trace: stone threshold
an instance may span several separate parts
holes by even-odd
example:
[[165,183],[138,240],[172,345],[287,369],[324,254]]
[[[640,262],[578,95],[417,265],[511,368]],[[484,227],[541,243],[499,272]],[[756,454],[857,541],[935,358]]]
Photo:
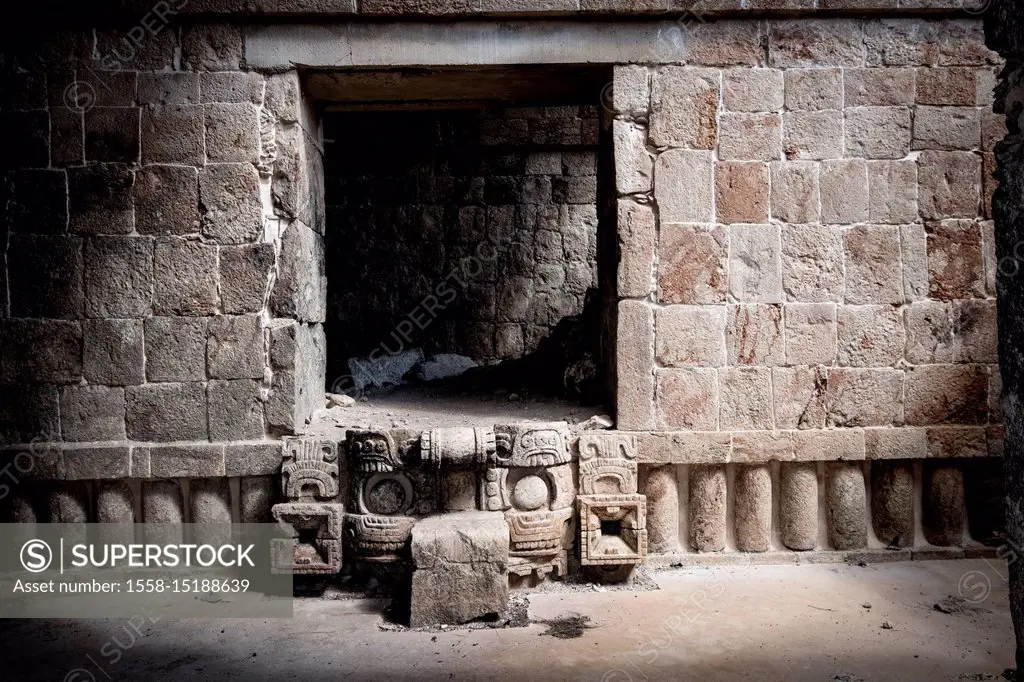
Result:
[[757,553],[730,551],[715,553],[677,553],[648,555],[643,562],[645,567],[659,569],[683,567],[722,566],[822,564],[843,563],[862,563],[869,564],[899,561],[951,560],[958,559],[997,559],[997,549],[983,546],[974,546],[965,548],[955,547],[951,548],[931,547],[895,549],[868,549],[839,551],[833,550],[815,550],[803,552],[789,551],[772,551]]

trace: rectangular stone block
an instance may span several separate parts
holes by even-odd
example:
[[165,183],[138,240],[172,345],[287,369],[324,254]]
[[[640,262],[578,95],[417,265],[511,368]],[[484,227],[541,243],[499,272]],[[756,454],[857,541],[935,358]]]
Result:
[[927,441],[925,429],[906,427],[898,428],[865,428],[864,432],[866,457],[871,460],[885,460],[922,459],[928,456]]
[[617,414],[618,428],[626,430],[652,428],[654,423],[653,413],[654,393],[654,320],[652,308],[643,301],[620,301],[618,308],[618,326],[616,338],[617,378]]
[[812,160],[835,159],[843,156],[843,112],[834,111],[797,111],[787,112],[784,116],[784,131],[783,150],[788,160]]
[[201,203],[201,222],[203,235],[222,244],[237,244],[253,242],[261,236],[263,231],[263,220],[259,178],[255,167],[249,163],[219,163],[207,166],[199,173],[199,195]]
[[947,68],[920,68],[916,70],[916,102],[921,105],[974,107],[977,103],[977,82],[975,69],[963,67]]
[[83,269],[82,240],[76,237],[11,234],[6,244],[7,273],[10,290],[10,314],[15,317],[35,317],[75,319],[81,315],[83,304]]
[[[711,368],[679,368],[675,369],[654,369],[656,385],[655,400],[659,428],[699,430],[718,430],[719,394],[716,369]],[[620,383],[620,396],[622,391]]]
[[227,476],[259,476],[272,474],[276,475],[280,473],[282,462],[282,446],[280,441],[269,441],[230,445],[226,445],[225,450],[225,471]]
[[717,164],[715,169],[717,222],[725,224],[738,223],[766,223],[769,218],[769,165],[765,163],[722,162]]
[[918,426],[949,424],[984,424],[988,419],[988,374],[984,367],[972,365],[923,365],[908,369],[905,396],[906,424]]
[[679,306],[657,308],[655,317],[656,341],[656,357],[661,365],[670,367],[683,366],[707,366],[716,367],[724,365],[726,356],[725,350],[726,306]]
[[659,300],[664,303],[701,304],[725,303],[728,274],[728,234],[726,228],[696,225],[662,224],[660,250],[658,264],[658,282]]
[[830,226],[810,225],[783,225],[781,231],[781,256],[783,288],[788,300],[802,302],[839,302],[843,300],[845,286],[843,268],[843,234],[841,230]]
[[635,434],[637,439],[637,462],[643,464],[724,463],[728,461],[731,441],[730,434],[713,432],[654,432]]
[[825,396],[827,381],[827,370],[822,367],[797,366],[799,367],[777,367],[772,369],[772,378],[776,428],[803,429],[824,428],[826,415]]
[[0,383],[42,382],[75,383],[82,379],[82,330],[79,322],[33,319],[0,319],[0,347],[5,351],[0,356]]
[[947,218],[973,218],[979,215],[980,207],[981,177],[981,159],[978,155],[968,152],[922,151],[918,159],[920,215],[926,220],[939,220]]
[[211,318],[208,329],[209,333],[207,341],[207,367],[211,378],[226,379],[263,378],[265,360],[262,323],[259,315],[246,315],[230,316],[224,315]]
[[84,162],[84,118],[81,113],[69,110],[58,106],[50,111],[50,153],[52,165],[56,167],[81,166]]
[[887,369],[836,368],[828,370],[828,381],[826,394],[827,424],[831,427],[850,427],[900,425],[903,421],[903,394],[904,374],[901,370]]
[[816,68],[814,69],[786,69],[785,74],[785,106],[790,111],[841,110],[843,106],[843,69]]
[[96,106],[87,110],[84,115],[84,141],[85,157],[87,162],[101,162],[138,163],[140,156],[140,109],[136,107],[112,107]]
[[916,222],[918,216],[918,189],[917,164],[912,161],[872,161],[867,163],[869,188],[869,220],[874,223],[901,224]]
[[953,353],[955,362],[997,364],[998,360],[998,347],[996,309],[996,302],[989,300],[962,300],[953,302]]
[[206,378],[206,364],[207,318],[148,317],[145,321],[146,368],[147,380],[154,382],[176,382],[201,381]]
[[261,74],[250,72],[227,71],[199,74],[200,88],[200,102],[205,103],[250,103],[258,105],[263,102],[264,94],[264,79]]
[[772,161],[781,159],[783,150],[782,128],[783,120],[779,113],[722,113],[720,117],[721,130],[718,150],[720,159],[745,161],[754,160]]
[[155,246],[154,261],[154,277],[153,312],[158,315],[169,316],[192,316],[211,315],[216,312],[218,300],[217,283],[217,250],[216,246],[174,237],[157,239]]
[[915,70],[911,68],[865,68],[861,69],[847,69],[843,71],[845,98],[844,103],[846,107],[873,106],[908,106],[913,104],[915,99]]
[[856,461],[865,459],[865,444],[863,430],[859,429],[836,429],[834,430],[800,430],[790,432],[794,447],[794,460],[799,461]]
[[125,398],[124,389],[104,386],[70,386],[62,388],[60,395],[61,433],[63,440],[75,442],[121,440],[126,439],[125,422]]
[[918,224],[900,226],[900,237],[903,265],[903,284],[905,298],[910,301],[919,300],[927,297],[930,289],[927,250],[927,238],[925,229],[923,225]]
[[128,165],[113,163],[102,163],[68,169],[68,193],[69,231],[73,233],[94,235],[107,234],[128,234],[134,230],[134,219],[132,193],[134,174]]
[[714,199],[713,160],[711,152],[672,149],[658,155],[655,165],[655,196],[659,209],[659,215],[662,226],[669,223],[713,223]]
[[99,237],[87,240],[85,244],[85,313],[87,317],[102,318],[120,318],[143,317],[151,314],[154,285],[153,268],[153,242],[151,238],[130,236],[126,237]]
[[[616,185],[619,194],[645,193],[651,191],[654,166],[654,160],[647,148],[647,128],[627,121],[614,120],[613,125],[613,137]],[[561,168],[556,172],[561,174]]]
[[785,431],[747,431],[733,433],[730,462],[757,464],[772,461],[790,461],[794,458],[792,439],[791,435]]
[[248,162],[253,164],[258,161],[260,141],[260,128],[257,110],[251,103],[204,104],[205,143],[206,161],[212,163]]
[[138,77],[138,103],[144,105],[171,105],[198,104],[200,100],[200,74],[187,72],[159,73],[139,72]]
[[767,366],[785,363],[784,345],[782,335],[782,307],[777,305],[745,305],[728,305],[725,333],[727,361],[729,365],[758,365]]
[[819,182],[819,164],[812,162],[783,162],[771,162],[771,214],[774,219],[790,223],[814,223],[819,221],[821,216]]
[[719,72],[711,69],[674,66],[664,66],[655,71],[652,83],[650,126],[650,139],[653,146],[711,150],[715,147],[717,138],[719,90]]
[[911,149],[912,132],[911,109],[904,107],[881,107],[872,106],[850,108],[845,110],[845,150],[847,156],[871,159],[901,159],[908,155]]
[[170,446],[155,446],[150,448],[151,475],[156,478],[191,478],[225,476],[224,455],[224,446],[210,443],[193,443]]
[[612,102],[613,110],[617,113],[634,116],[647,113],[650,107],[651,77],[649,69],[642,65],[616,65],[613,69],[613,83]]
[[985,290],[981,227],[975,220],[944,220],[940,222],[926,224],[927,238],[929,281],[929,292],[933,298],[945,300],[985,297]]
[[953,324],[951,304],[942,302],[927,300],[912,303],[904,309],[904,316],[907,336],[906,359],[909,363],[918,364],[949,363],[953,361]]
[[915,110],[912,145],[914,150],[975,150],[981,147],[981,127],[980,110],[975,108],[942,106],[938,107],[926,106],[918,106]]
[[862,40],[863,26],[861,22],[853,19],[801,19],[772,21],[769,29],[768,42],[771,65],[778,68],[836,66],[855,67],[864,65],[864,54]]
[[136,229],[140,234],[155,235],[182,235],[198,233],[198,173],[195,168],[170,165],[148,165],[136,172],[134,190],[135,216]]
[[264,437],[264,421],[260,382],[248,379],[225,381],[212,380],[207,384],[210,438],[216,441],[245,440],[256,440]]
[[871,367],[895,366],[903,358],[906,341],[903,320],[899,310],[891,306],[870,305],[872,306],[841,306],[838,310],[838,364],[842,366]]
[[967,458],[990,457],[989,449],[987,444],[986,429],[981,427],[941,427],[925,429],[927,436],[928,456],[932,458]]
[[180,104],[161,106],[150,106],[143,109],[141,121],[141,143],[143,163],[172,163],[196,166],[201,166],[205,163],[203,106],[198,105]]
[[268,295],[270,275],[275,263],[275,256],[273,244],[257,244],[233,247],[221,247],[219,253],[220,277],[220,289],[223,313],[231,314],[260,312]]
[[821,191],[822,221],[834,224],[851,224],[868,220],[869,212],[869,194],[867,162],[860,159],[824,161],[821,165]]
[[772,69],[755,68],[726,69],[723,76],[723,102],[726,110],[742,112],[769,112],[781,110],[784,103],[784,84],[783,71]]
[[130,449],[126,446],[97,446],[95,447],[65,447],[61,452],[62,470],[62,477],[67,480],[98,480],[127,478],[130,473]]
[[[323,322],[326,315],[326,277],[322,267],[324,260],[324,245],[322,237],[300,222],[294,222],[284,231],[278,263],[278,274],[271,298],[272,308],[275,316],[292,318],[307,322]],[[309,267],[312,262],[317,267]]]
[[733,225],[730,230],[729,292],[737,301],[756,303],[779,303],[783,301],[780,259],[781,245],[779,229],[777,225]]
[[244,61],[244,39],[241,27],[231,24],[205,23],[184,27],[181,36],[181,59],[192,71],[239,71]]
[[620,199],[618,203],[617,235],[619,244],[619,261],[617,281],[617,293],[620,298],[646,297],[651,293],[654,274],[655,251],[657,244],[657,234],[654,213],[650,206],[638,204],[630,200]]
[[771,380],[771,369],[763,367],[741,367],[719,370],[720,419],[720,428],[725,429],[747,430],[770,429],[774,428]]
[[900,235],[897,227],[861,225],[847,230],[844,235],[845,255],[846,302],[852,304],[888,303],[893,304],[903,302]]
[[137,385],[145,382],[144,366],[145,362],[143,327],[142,320],[128,319],[102,319],[83,322],[84,347],[83,352],[83,369],[85,378],[92,383],[116,386]]
[[786,347],[786,362],[791,365],[812,364],[834,365],[837,348],[836,335],[836,306],[831,303],[789,303],[784,308]]
[[127,410],[126,415],[127,433],[130,440],[148,442],[190,441],[208,439],[206,390],[201,382],[189,383],[164,383],[130,387],[126,389]]
[[864,32],[864,40],[867,56],[867,64],[871,66],[902,66],[935,65],[938,60],[938,46],[943,25],[926,22],[911,18],[888,18],[877,21],[866,22]]

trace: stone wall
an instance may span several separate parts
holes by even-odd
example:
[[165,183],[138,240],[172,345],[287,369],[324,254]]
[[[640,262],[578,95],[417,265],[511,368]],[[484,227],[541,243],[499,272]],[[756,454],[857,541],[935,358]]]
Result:
[[561,319],[582,313],[587,291],[597,287],[597,177],[598,105],[586,106],[493,107],[486,110],[352,113],[326,116],[324,133],[330,141],[326,157],[328,313],[328,356],[331,377],[346,374],[348,357],[363,357],[382,346],[389,353],[416,346],[427,352],[467,355],[483,365],[533,353]]
[[[319,124],[294,71],[264,76],[244,69],[242,34],[237,27],[220,25],[176,26],[147,14],[142,37],[127,28],[60,34],[5,43],[3,121],[13,136],[4,160],[0,336],[0,442],[16,454],[32,439],[63,445],[36,457],[25,476],[66,480],[215,477],[276,471],[281,451],[276,436],[297,431],[322,399],[324,292],[322,235],[324,222]],[[14,495],[17,514],[45,517],[45,500],[30,499],[28,486],[19,486]],[[74,504],[89,509],[82,487],[75,487]],[[171,490],[169,504],[182,513],[180,491]]]
[[[619,211],[618,429],[666,432],[639,441],[640,462],[692,465],[666,475],[689,492],[690,527],[701,519],[716,527],[714,543],[672,535],[660,551],[725,549],[727,463],[759,464],[783,462],[760,486],[776,481],[775,505],[804,504],[817,529],[819,468],[813,462],[878,460],[862,472],[881,486],[895,484],[883,461],[1000,456],[1002,447],[1000,376],[997,364],[994,243],[990,204],[994,145],[1005,130],[1002,117],[990,112],[999,57],[985,47],[979,21],[900,20],[771,22],[765,32],[767,51],[752,41],[721,42],[686,66],[620,66],[614,73],[614,129]],[[914,484],[929,486],[931,461],[922,473],[903,472],[902,497],[912,507]],[[844,548],[813,532],[803,541],[781,542],[790,549]],[[729,466],[728,487],[756,485]],[[787,484],[807,463],[806,484]],[[718,501],[712,510],[700,508],[705,494]],[[955,487],[963,498],[959,464]],[[772,493],[763,512],[772,518]]]

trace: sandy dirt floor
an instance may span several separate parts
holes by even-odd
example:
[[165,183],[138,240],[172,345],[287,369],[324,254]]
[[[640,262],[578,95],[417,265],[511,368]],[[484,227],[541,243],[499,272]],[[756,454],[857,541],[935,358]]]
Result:
[[864,566],[830,565],[724,567],[654,572],[657,591],[602,590],[596,587],[529,594],[530,626],[517,628],[392,631],[381,627],[381,600],[298,600],[292,620],[160,621],[142,628],[145,636],[137,638],[119,621],[0,621],[0,678],[16,680],[424,680],[584,680],[598,682],[638,682],[652,680],[921,681],[998,679],[1013,663],[1013,633],[1008,609],[1005,565],[992,560],[894,562]]

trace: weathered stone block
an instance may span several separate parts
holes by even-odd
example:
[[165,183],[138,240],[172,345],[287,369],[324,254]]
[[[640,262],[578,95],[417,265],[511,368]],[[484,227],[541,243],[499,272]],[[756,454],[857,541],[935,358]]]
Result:
[[768,38],[772,67],[810,67],[833,66],[853,67],[862,66],[864,62],[861,23],[851,19],[802,19],[772,21]]
[[727,318],[725,328],[727,361],[728,365],[775,365],[784,364],[784,346],[782,336],[782,307],[777,305],[745,305],[728,305]]
[[873,66],[902,66],[933,65],[937,64],[939,53],[940,25],[909,18],[894,18],[865,23],[864,42],[867,53],[867,64]]
[[670,465],[651,468],[647,471],[644,492],[647,502],[647,518],[648,548],[651,553],[671,553],[679,551],[679,488],[676,467]]
[[839,110],[843,109],[843,73],[842,69],[786,69],[785,74],[785,106],[790,111]]
[[196,443],[181,445],[158,446],[150,447],[151,473],[154,478],[195,478],[209,476],[224,476],[224,446],[216,444]]
[[301,430],[314,411],[323,407],[323,383],[326,372],[326,343],[322,326],[318,324],[300,324],[295,326],[295,342],[294,369],[275,371],[271,390],[265,409],[266,424],[273,429],[290,433]]
[[936,220],[959,217],[974,218],[979,214],[981,178],[981,158],[969,152],[922,151],[918,159],[920,215],[926,220]]
[[676,428],[696,430],[718,430],[719,394],[716,372],[712,368],[681,368],[679,369],[655,369],[656,391],[656,403],[658,420],[660,428]]
[[780,261],[781,243],[778,225],[733,225],[730,230],[729,291],[736,300],[742,302],[779,303],[783,301]]
[[912,425],[965,424],[984,424],[987,419],[987,403],[988,377],[984,367],[968,365],[924,365],[908,368],[905,399],[906,423]]
[[814,223],[820,220],[819,164],[811,162],[772,162],[771,167],[771,212],[774,219],[790,223]]
[[735,470],[734,531],[737,549],[744,552],[762,552],[771,549],[772,501],[772,484],[770,467],[766,465],[738,465]]
[[781,159],[783,150],[782,133],[782,116],[777,113],[721,113],[720,120],[719,158],[723,160],[737,160],[741,161],[756,160],[772,161]]
[[693,465],[689,471],[689,509],[690,545],[694,552],[717,552],[725,549],[726,536],[727,496],[727,480],[725,466]]
[[849,224],[867,221],[869,214],[869,191],[867,162],[861,159],[824,161],[821,165],[820,182],[822,217],[823,222],[835,224]]
[[131,488],[126,481],[107,481],[101,483],[97,486],[96,499],[96,522],[106,524],[130,524],[135,522],[135,517],[133,495]]
[[226,379],[241,379],[245,378],[262,379],[264,372],[264,348],[262,322],[259,315],[241,315],[233,316],[224,315],[211,318],[208,329],[209,335],[207,342],[207,367],[211,378]]
[[86,161],[130,163],[137,163],[140,155],[140,109],[135,107],[93,107],[84,113],[84,145]]
[[996,305],[996,301],[964,300],[953,302],[953,328],[953,354],[955,362],[998,364]]
[[154,264],[155,282],[153,300],[153,310],[155,314],[169,316],[179,315],[186,316],[210,315],[216,312],[218,299],[217,282],[217,247],[199,242],[170,237],[157,240],[155,245]]
[[927,237],[924,225],[916,224],[899,227],[903,266],[903,288],[905,297],[909,301],[915,301],[927,298],[930,289],[927,250]]
[[206,166],[199,175],[199,190],[202,231],[205,236],[223,244],[234,244],[252,242],[262,234],[263,228],[262,205],[260,199],[259,179],[255,166],[245,163],[225,163]]
[[207,318],[149,317],[145,321],[146,372],[148,382],[174,382],[201,381],[206,378],[206,364]]
[[740,68],[724,71],[723,103],[727,110],[741,112],[772,112],[781,109],[784,103],[784,84],[783,71],[772,69],[761,69]]
[[911,463],[899,461],[876,461],[871,463],[871,512],[873,529],[877,538],[890,547],[909,547],[914,545],[914,493],[913,468]]
[[205,162],[204,141],[203,107],[198,105],[168,105],[147,107],[142,111],[141,130],[142,159],[144,163],[175,163],[196,166],[201,166]]
[[66,172],[59,170],[29,169],[8,172],[5,177],[7,206],[5,218],[6,226],[11,232],[30,234],[61,234],[66,232],[68,227],[68,217],[67,198],[68,192]]
[[241,27],[234,25],[205,23],[186,27],[182,30],[181,43],[182,62],[191,70],[202,71],[240,71],[244,60],[244,40]]
[[904,313],[907,332],[906,360],[916,364],[948,363],[953,361],[953,322],[950,304],[930,300],[916,302],[905,308]]
[[766,223],[769,218],[769,165],[764,163],[747,163],[724,162],[716,164],[716,197],[717,221],[724,224],[737,223]]
[[69,232],[94,235],[103,234],[128,234],[134,229],[132,190],[134,175],[130,167],[120,164],[96,164],[68,169],[68,190]]
[[843,252],[843,232],[833,227],[814,225],[783,225],[781,229],[782,250],[781,255],[783,288],[789,300],[803,302],[842,301],[844,293]]
[[720,428],[740,430],[773,429],[773,415],[771,378],[771,369],[762,367],[723,368],[718,375],[721,410],[720,415]]
[[[751,67],[763,65],[764,57],[762,46],[763,30],[754,22],[725,22],[714,24],[706,24],[691,16],[682,22],[692,39],[682,39],[678,47],[685,50],[684,58],[690,63],[720,66],[744,66]],[[677,51],[669,50],[668,58],[679,58]]]
[[225,449],[225,470],[227,476],[238,476],[245,477],[279,473],[282,466],[282,446],[280,441],[269,441],[237,445],[227,445]]
[[728,246],[728,235],[725,228],[675,224],[667,225],[663,223],[661,227],[661,240],[658,267],[658,279],[659,299],[664,303],[701,304],[724,303],[726,299]]
[[168,165],[149,165],[136,172],[134,190],[136,231],[141,234],[158,235],[184,235],[198,232],[198,174],[196,168]]
[[945,220],[926,225],[928,254],[929,291],[932,298],[947,300],[985,297],[985,290],[981,227],[977,222],[969,220]]
[[940,461],[925,461],[924,466],[924,474],[922,486],[922,525],[926,541],[933,545],[946,547],[960,545],[963,537],[964,517],[964,493],[963,472],[958,464]]
[[713,223],[714,195],[713,169],[714,164],[711,152],[671,149],[658,155],[655,166],[655,198],[659,207],[659,216],[662,226],[671,223]]
[[904,374],[902,370],[888,369],[870,369],[839,368],[829,370],[827,388],[825,396],[829,426],[846,427],[898,425],[903,422],[903,402]]
[[51,164],[56,167],[81,166],[84,162],[84,129],[83,114],[58,106],[50,111],[50,149]]
[[143,521],[148,524],[157,524],[164,523],[179,524],[184,522],[182,491],[176,481],[148,481],[143,484],[142,493],[142,499]]
[[850,229],[844,233],[845,255],[846,302],[851,304],[890,303],[901,303],[904,299],[902,286],[899,231],[896,227],[862,225]]
[[650,107],[650,96],[651,90],[649,69],[642,65],[615,65],[613,72],[613,79],[612,106],[615,112],[632,116],[646,114]]
[[684,306],[680,305],[657,309],[655,318],[656,338],[656,357],[663,366],[685,366],[689,365],[717,367],[725,364],[725,344],[726,310],[724,306]]
[[826,464],[825,493],[826,520],[830,547],[839,550],[861,549],[867,546],[867,512],[866,495],[863,470],[860,462],[830,462]]
[[95,480],[125,478],[129,477],[129,470],[130,452],[127,446],[108,446],[88,447],[65,447],[62,451],[62,476],[68,480]]
[[60,236],[45,236],[13,234],[9,237],[6,247],[7,271],[10,289],[10,312],[13,317],[79,318],[83,307],[83,269],[82,240],[76,237]]
[[917,164],[912,161],[872,161],[867,163],[868,169],[869,197],[869,220],[874,223],[897,224],[914,222],[918,216],[918,206],[917,199],[918,191]]
[[853,107],[846,110],[845,135],[845,148],[847,156],[875,159],[902,159],[910,153],[912,136],[911,109],[904,107],[872,107]]
[[843,113],[839,111],[796,111],[786,113],[784,117],[784,131],[783,150],[787,159],[794,160],[816,160],[841,158],[843,154]]
[[977,102],[977,86],[976,69],[960,67],[952,68],[936,68],[920,68],[916,70],[916,103],[925,105],[974,107]]
[[264,79],[261,74],[250,72],[227,71],[199,74],[201,103],[244,103],[261,104],[264,96]]
[[620,301],[618,308],[618,322],[616,350],[618,391],[617,418],[619,429],[652,429],[654,425],[653,407],[655,394],[653,369],[654,365],[654,325],[653,310],[647,303],[638,301]]
[[142,384],[145,380],[144,366],[145,360],[142,321],[125,319],[87,320],[83,325],[84,342],[83,357],[84,377],[92,383],[120,386]]
[[713,70],[674,66],[666,66],[659,69],[654,73],[651,98],[650,137],[652,145],[696,149],[714,149],[717,137],[717,119],[719,95],[719,73]]
[[143,317],[151,313],[154,286],[153,267],[153,240],[145,237],[98,237],[85,242],[85,313],[88,317],[103,318],[120,318]]
[[138,90],[137,95],[139,104],[146,105],[169,105],[198,104],[200,100],[200,75],[196,73],[182,72],[159,73],[139,72],[138,77]]
[[274,500],[273,485],[274,481],[272,476],[253,476],[242,478],[240,484],[240,508],[239,515],[241,523],[266,523],[271,521],[271,510]]
[[126,415],[127,433],[130,440],[149,442],[204,440],[208,439],[206,390],[202,383],[164,383],[130,387],[126,390],[127,410]]
[[824,428],[826,415],[825,396],[827,381],[827,370],[819,367],[777,367],[772,369],[773,392],[776,428],[801,429],[817,429]]
[[913,105],[915,97],[915,70],[911,68],[865,68],[861,69],[846,69],[843,73],[845,96],[845,107],[876,106],[896,106]]
[[[645,128],[630,122],[617,120],[613,124],[613,138],[615,162],[615,171],[617,191],[621,194],[642,193],[651,191],[654,166],[654,159],[646,147],[647,139],[647,132]],[[561,173],[561,168],[556,172]]]
[[843,366],[872,367],[894,366],[903,359],[906,340],[903,321],[900,310],[892,306],[843,306],[838,309],[838,364]]
[[937,427],[926,429],[926,434],[929,457],[939,459],[962,458],[986,458],[993,455],[990,451],[989,436],[985,427]]
[[82,332],[79,322],[29,319],[0,319],[0,346],[5,350],[0,356],[0,383],[43,382],[76,383],[82,378]]
[[836,330],[836,306],[831,303],[792,303],[786,305],[784,311],[785,322],[786,356],[787,363],[791,365],[812,364],[833,365],[837,351]]
[[217,441],[224,441],[248,439],[259,439],[264,436],[263,407],[260,397],[260,382],[248,379],[227,381],[210,381],[207,388],[208,396],[210,439]]
[[204,104],[205,139],[206,161],[213,163],[242,162],[256,163],[258,161],[260,142],[260,128],[257,110],[251,103],[242,103],[234,104]]
[[62,389],[60,395],[61,433],[64,440],[78,442],[91,441],[124,440],[126,436],[125,427],[125,397],[123,389],[103,386],[69,386]]
[[818,524],[818,482],[816,464],[812,462],[782,462],[780,472],[780,534],[783,545],[792,550],[804,551],[814,549],[817,544]]
[[[323,271],[324,253],[323,238],[301,223],[295,221],[285,230],[282,240],[277,280],[272,293],[271,302],[275,315],[311,322],[322,322],[326,315],[326,277]],[[310,268],[310,263],[318,265]]]
[[219,254],[220,274],[220,290],[223,313],[237,314],[261,311],[268,293],[269,279],[275,260],[273,244],[258,244],[233,247],[222,247]]
[[619,200],[618,207],[617,233],[619,244],[619,264],[617,284],[617,293],[620,298],[646,297],[651,293],[657,240],[657,234],[654,213],[650,206],[638,204],[629,200]]
[[508,592],[507,576],[509,545],[508,527],[502,514],[491,512],[460,512],[433,516],[421,520],[413,527],[411,548],[414,567],[412,582],[410,625],[415,628],[429,625],[462,623],[493,614],[503,614],[507,608]]
[[923,149],[936,150],[974,150],[980,148],[981,132],[980,112],[977,108],[917,106],[915,111],[913,135],[913,148],[919,150]]

